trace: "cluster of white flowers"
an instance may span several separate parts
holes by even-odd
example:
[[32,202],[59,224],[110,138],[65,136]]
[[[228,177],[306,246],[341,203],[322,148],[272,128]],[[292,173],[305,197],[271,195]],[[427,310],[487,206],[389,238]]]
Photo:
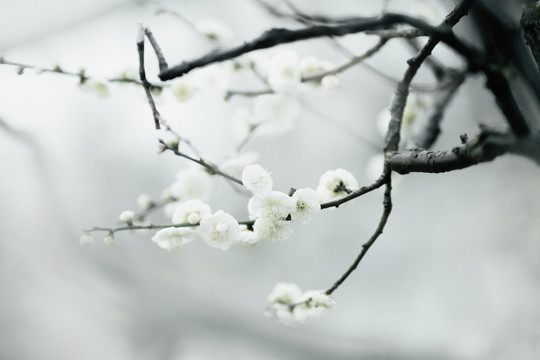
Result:
[[334,299],[321,290],[311,290],[303,291],[297,284],[281,282],[276,284],[267,299],[269,307],[264,314],[275,319],[285,325],[289,325],[302,324],[313,320],[319,318],[322,313],[326,310],[334,307],[335,303]]
[[330,201],[342,198],[358,188],[358,183],[355,177],[351,173],[343,169],[339,168],[334,170],[329,170],[322,175],[318,183],[317,191],[322,201]]
[[185,225],[181,227],[170,227],[159,230],[152,238],[152,241],[162,248],[168,251],[179,250],[186,244],[194,240],[198,234],[206,243],[212,247],[227,251],[234,244],[240,241],[240,237],[241,228],[236,219],[229,214],[220,210],[212,214],[210,206],[196,199],[179,202],[172,216],[172,224]]
[[288,239],[293,233],[289,221],[301,224],[309,223],[320,210],[320,203],[318,194],[315,190],[307,188],[298,190],[291,196],[278,191],[272,191],[273,183],[272,179],[269,173],[259,165],[255,164],[246,167],[242,174],[242,181],[245,187],[251,191],[254,196],[248,201],[248,211],[250,219],[255,220],[253,227],[255,235],[251,240],[254,242],[264,239],[274,242],[278,242]]

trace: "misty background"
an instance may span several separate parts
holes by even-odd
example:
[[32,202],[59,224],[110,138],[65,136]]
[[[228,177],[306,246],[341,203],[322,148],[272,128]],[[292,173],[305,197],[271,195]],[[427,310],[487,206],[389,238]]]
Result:
[[[109,84],[110,96],[102,100],[78,88],[79,79],[29,70],[18,76],[15,67],[0,64],[0,196],[0,358],[5,359],[429,359],[537,359],[540,355],[540,215],[539,168],[530,161],[508,155],[478,166],[441,175],[411,174],[398,179],[393,195],[394,208],[384,232],[352,276],[333,294],[338,305],[315,323],[289,328],[263,316],[267,296],[278,281],[296,282],[304,289],[326,289],[345,271],[375,229],[382,210],[382,192],[377,191],[355,200],[345,209],[322,212],[311,225],[294,227],[295,235],[286,242],[220,251],[197,241],[178,252],[167,253],[150,241],[153,232],[117,233],[114,247],[104,246],[99,232],[92,247],[79,246],[81,230],[95,225],[114,226],[121,211],[136,208],[136,196],[145,192],[156,198],[189,163],[169,153],[157,154],[157,135],[143,89],[129,84]],[[139,65],[135,43],[139,22],[151,27],[170,64],[205,54],[212,47],[175,16],[154,14],[155,5],[124,1],[8,0],[0,3],[0,51],[7,60],[49,68],[57,63],[70,72],[85,66],[88,75],[107,78]],[[291,186],[315,188],[322,172],[340,167],[351,171],[362,185],[369,183],[368,161],[384,147],[374,119],[389,103],[395,84],[359,64],[341,75],[342,87],[332,92],[302,97],[303,110],[294,130],[277,138],[255,138],[245,148],[260,153],[260,164],[272,171],[275,189],[286,192]],[[199,92],[189,101],[181,104],[166,90],[156,101],[163,116],[212,160],[221,160],[234,144],[229,118],[239,106],[250,106],[252,99],[235,97],[225,103],[221,92]],[[194,22],[212,18],[227,24],[235,33],[232,45],[253,38],[269,27],[299,27],[292,21],[272,17],[253,0],[161,2]],[[474,136],[480,123],[503,127],[505,123],[480,76],[471,77],[458,92],[443,122],[443,134],[433,148],[447,150],[459,143],[459,134]],[[374,16],[381,12],[381,2],[295,0],[298,7],[314,14]],[[402,41],[396,39],[366,63],[393,78],[400,78],[412,53]],[[264,55],[291,48],[302,57],[310,55],[339,64],[348,59],[329,42],[321,38],[264,51]],[[224,180],[217,178],[211,205],[245,220],[247,198],[238,195]],[[449,11],[448,3],[393,1],[388,6],[393,11]],[[359,34],[339,40],[356,54],[364,51],[378,39]],[[435,52],[446,64],[459,66],[459,60],[443,47]],[[153,56],[147,56],[147,71],[151,82],[156,80],[157,64]],[[423,70],[415,83],[434,83],[430,72]],[[459,33],[474,42],[465,19]]]

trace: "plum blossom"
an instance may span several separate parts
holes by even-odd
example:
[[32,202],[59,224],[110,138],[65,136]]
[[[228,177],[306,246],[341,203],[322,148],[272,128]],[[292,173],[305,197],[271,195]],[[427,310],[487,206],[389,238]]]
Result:
[[179,102],[184,102],[192,98],[194,91],[194,87],[191,82],[185,79],[186,78],[182,78],[173,81],[170,88],[172,93],[176,98]]
[[80,236],[79,242],[81,246],[87,246],[91,244],[95,241],[94,237],[88,234],[84,234]]
[[276,285],[267,299],[270,306],[266,313],[267,316],[274,318],[285,325],[293,325],[306,323],[318,318],[327,309],[334,308],[335,302],[332,297],[321,290],[310,290],[303,292],[297,284],[280,282]]
[[339,168],[334,170],[329,170],[322,175],[319,181],[319,184],[317,188],[321,201],[331,201],[345,196],[352,191],[358,189],[358,182],[352,174],[344,169]]
[[273,181],[269,173],[261,166],[257,164],[253,164],[245,167],[242,173],[242,181],[243,185],[255,195],[263,195],[269,193],[271,190],[273,185]]
[[300,84],[301,78],[301,74],[298,62],[298,58],[297,54],[291,51],[285,51],[279,53],[270,59],[267,69],[267,80],[270,87],[276,92],[291,92],[296,90]]
[[154,206],[154,203],[150,195],[146,194],[140,194],[137,199],[137,203],[138,207],[142,210],[147,210]]
[[213,185],[211,175],[201,168],[199,166],[181,170],[176,174],[176,180],[169,188],[170,194],[175,198],[181,200],[199,199],[203,201],[207,200],[209,198]]
[[182,202],[180,202],[174,211],[172,217],[172,222],[175,224],[184,224],[182,223],[196,224],[198,223],[207,216],[211,215],[211,210],[210,206],[198,199],[193,199]]
[[257,162],[259,158],[259,154],[255,152],[249,152],[237,153],[235,152],[228,157],[219,164],[220,169],[226,173],[231,175],[235,177],[241,178],[243,170],[249,165],[253,165]]
[[256,220],[253,227],[254,227],[255,236],[260,239],[265,239],[271,242],[278,242],[286,240],[293,235],[293,231],[286,221],[281,221],[271,220],[265,217],[261,217]]
[[254,128],[254,117],[250,110],[246,107],[240,107],[233,114],[231,118],[233,134],[237,140],[242,140],[246,138],[250,134]]
[[186,227],[181,227],[177,228],[173,227],[170,227],[159,230],[152,238],[152,241],[158,245],[159,247],[168,251],[180,250],[184,245],[192,241],[195,237],[196,232],[192,228]]
[[119,216],[119,221],[126,224],[131,226],[133,224],[134,218],[135,215],[133,211],[128,210],[124,210]]
[[111,234],[109,234],[105,236],[103,240],[104,244],[108,246],[113,246],[115,242],[115,239],[113,235]]
[[[332,69],[332,64],[326,61],[322,61],[312,56],[309,56],[302,59],[299,64],[299,68],[302,76],[302,78],[307,78],[311,76],[317,75]],[[307,82],[308,85],[317,86],[321,84],[321,80],[312,80]]]
[[230,28],[224,24],[214,19],[205,19],[195,24],[196,30],[211,40],[216,42],[219,44],[224,44],[228,42],[233,38],[234,34]]
[[268,294],[267,300],[269,303],[282,302],[288,303],[290,304],[295,302],[299,299],[302,294],[302,290],[297,284],[286,282],[278,282],[274,287],[269,295]]
[[296,99],[284,94],[268,94],[258,96],[254,101],[253,109],[254,119],[254,123],[257,127],[255,132],[260,135],[275,135],[284,133],[292,129],[294,125],[294,123],[300,112],[300,104]]
[[285,220],[292,211],[296,205],[294,199],[283,193],[278,191],[272,191],[264,195],[255,196],[250,199],[248,203],[248,211],[250,219],[256,219],[261,217],[275,221]]
[[251,247],[257,245],[259,242],[261,240],[253,230],[254,229],[250,229],[245,225],[240,225],[240,233],[239,237],[238,242],[245,247]]
[[207,216],[201,221],[198,231],[204,241],[212,247],[227,251],[235,242],[237,242],[240,235],[240,227],[236,219],[229,214],[219,209],[215,214]]
[[295,207],[294,205],[291,212],[291,218],[293,222],[300,224],[306,224],[312,221],[314,217],[318,214],[321,208],[320,204],[320,200],[318,192],[312,189],[308,188],[299,189],[293,194],[292,198],[295,203]]

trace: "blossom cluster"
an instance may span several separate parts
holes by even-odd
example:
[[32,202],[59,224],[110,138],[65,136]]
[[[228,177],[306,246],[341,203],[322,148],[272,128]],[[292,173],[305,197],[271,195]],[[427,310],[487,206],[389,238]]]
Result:
[[273,182],[270,175],[262,166],[255,164],[246,167],[242,174],[242,181],[245,187],[252,192],[254,196],[249,200],[248,207],[248,211],[250,219],[255,221],[253,227],[256,239],[265,239],[273,242],[277,242],[288,239],[293,233],[289,221],[301,224],[306,224],[312,221],[313,217],[320,211],[320,204],[319,195],[315,190],[308,188],[300,189],[296,190],[292,196],[278,191],[273,191]]
[[320,290],[310,290],[304,291],[297,285],[293,283],[280,282],[276,284],[267,299],[269,306],[265,314],[285,325],[303,324],[314,320],[320,317],[323,312],[334,307],[335,303],[333,297]]

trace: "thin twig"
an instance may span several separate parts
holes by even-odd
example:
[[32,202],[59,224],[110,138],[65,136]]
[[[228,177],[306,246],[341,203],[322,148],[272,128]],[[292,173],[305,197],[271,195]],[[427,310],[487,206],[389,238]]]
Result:
[[383,207],[384,209],[378,225],[375,231],[368,241],[362,245],[362,250],[358,255],[355,260],[343,275],[325,292],[327,295],[331,295],[350,275],[357,267],[366,254],[378,238],[382,233],[386,224],[392,209],[391,192],[391,178],[389,174],[388,175],[384,182],[386,186],[383,201]]
[[238,184],[243,185],[241,180],[231,175],[227,174],[222,171],[215,165],[201,158],[197,159],[190,156],[180,151],[176,148],[171,147],[167,145],[164,141],[160,140],[161,145],[163,146],[165,150],[169,150],[178,156],[183,157],[206,168],[208,172],[212,175],[218,175]]
[[137,45],[139,57],[139,76],[144,88],[148,103],[151,109],[154,118],[155,128],[159,129],[161,128],[162,118],[155,104],[151,91],[152,84],[147,80],[146,75],[144,61],[144,46],[145,30],[141,23],[139,30],[137,41]]

